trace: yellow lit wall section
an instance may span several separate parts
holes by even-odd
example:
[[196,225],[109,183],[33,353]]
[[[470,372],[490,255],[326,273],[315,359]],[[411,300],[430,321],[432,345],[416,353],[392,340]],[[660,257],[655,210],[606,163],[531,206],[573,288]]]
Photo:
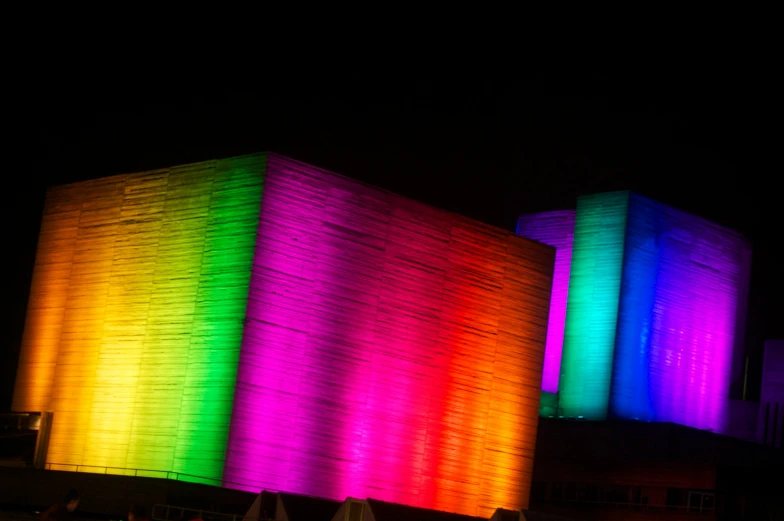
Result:
[[47,195],[13,404],[14,411],[54,411],[47,463],[55,469],[166,476],[209,482],[221,479],[260,204],[266,156],[257,155],[95,180],[51,189]]

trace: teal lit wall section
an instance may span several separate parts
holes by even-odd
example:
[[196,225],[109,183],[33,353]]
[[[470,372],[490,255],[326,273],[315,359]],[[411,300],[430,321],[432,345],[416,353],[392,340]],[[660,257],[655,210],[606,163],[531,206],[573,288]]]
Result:
[[612,378],[613,358],[623,268],[626,222],[630,193],[625,191],[581,197],[578,201],[566,318],[559,390],[558,412],[560,416],[585,418],[591,420],[601,420],[607,417]]

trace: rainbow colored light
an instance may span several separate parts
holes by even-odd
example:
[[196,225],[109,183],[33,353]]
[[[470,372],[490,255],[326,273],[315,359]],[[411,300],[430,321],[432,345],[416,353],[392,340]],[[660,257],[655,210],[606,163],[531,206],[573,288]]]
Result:
[[247,157],[101,179],[52,188],[47,195],[13,403],[14,410],[55,412],[46,463],[53,469],[156,476],[211,482],[221,479],[240,347],[264,168],[263,157]]
[[489,515],[496,506],[526,504],[531,475],[554,250],[504,232],[308,166],[271,156],[268,165],[225,475],[226,484],[245,483],[248,490],[286,490],[330,498],[367,497],[454,512]]
[[366,497],[488,517],[497,507],[525,508],[530,487],[554,256],[554,249],[273,154],[251,156],[78,183],[50,190],[45,210],[14,401],[14,410],[55,412],[47,463],[54,469],[146,475],[215,483],[246,490],[271,489],[333,498]]
[[[629,192],[616,192],[579,198],[576,216],[558,395],[558,415],[600,420],[609,416],[626,419],[673,422],[706,430],[721,431],[725,428],[733,350],[743,314],[749,266],[748,246],[740,235],[709,222]],[[568,246],[571,218],[567,214],[560,217],[563,230],[559,237],[552,213],[520,218],[527,226],[519,232],[557,246],[558,241]]]
[[582,417],[588,419],[602,419],[606,417],[610,392],[621,277],[623,270],[624,240],[628,198],[626,192],[583,197],[578,200],[564,338],[559,396],[559,413],[566,416]]
[[551,298],[542,385],[542,390],[549,393],[557,393],[559,382],[567,303],[574,236],[575,210],[555,211],[521,216],[518,221],[517,234],[530,238],[556,248],[556,255]]
[[719,432],[726,426],[732,358],[739,313],[746,313],[739,306],[749,270],[747,244],[741,236],[708,221],[630,193],[622,297],[620,303],[611,413],[615,416],[644,420],[672,422]]

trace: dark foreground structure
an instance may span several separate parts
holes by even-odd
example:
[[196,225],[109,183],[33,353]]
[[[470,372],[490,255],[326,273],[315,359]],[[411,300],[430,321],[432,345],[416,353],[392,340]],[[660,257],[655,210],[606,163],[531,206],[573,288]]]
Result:
[[587,520],[677,520],[700,519],[733,520],[760,520],[774,514],[784,515],[781,493],[784,488],[784,455],[778,449],[675,424],[631,422],[584,422],[543,419],[540,423],[530,509],[560,514]]
[[[784,460],[781,450],[674,424],[618,422],[571,422],[542,419],[539,428],[530,507],[524,511],[526,521],[567,519],[593,521],[640,520],[729,520],[756,521],[782,519],[781,494],[784,484],[781,474]],[[165,479],[10,468],[0,468],[0,505],[18,512],[28,512],[45,508],[60,497],[64,490],[75,487],[82,492],[81,512],[97,518],[117,519],[132,502],[149,505],[158,520],[178,521],[184,509],[209,513],[214,521],[237,521],[250,512],[257,519],[299,519],[332,521],[344,502],[295,494],[255,493]],[[357,498],[352,500],[359,508],[374,514],[376,520],[387,519],[462,521],[491,518],[474,517]]]

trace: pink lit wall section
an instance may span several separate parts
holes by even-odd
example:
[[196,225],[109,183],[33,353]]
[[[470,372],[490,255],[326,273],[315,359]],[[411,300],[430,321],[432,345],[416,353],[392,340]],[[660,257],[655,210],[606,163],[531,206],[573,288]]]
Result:
[[564,211],[552,211],[520,216],[518,220],[517,234],[535,240],[556,248],[556,252],[549,317],[542,384],[542,391],[557,394],[559,381],[568,295],[576,213],[573,209]]
[[532,472],[554,256],[553,249],[515,235],[273,154],[268,159],[224,476],[226,486],[253,491],[264,489],[300,493],[342,500],[349,495],[487,517],[498,507],[519,509],[527,506]]

